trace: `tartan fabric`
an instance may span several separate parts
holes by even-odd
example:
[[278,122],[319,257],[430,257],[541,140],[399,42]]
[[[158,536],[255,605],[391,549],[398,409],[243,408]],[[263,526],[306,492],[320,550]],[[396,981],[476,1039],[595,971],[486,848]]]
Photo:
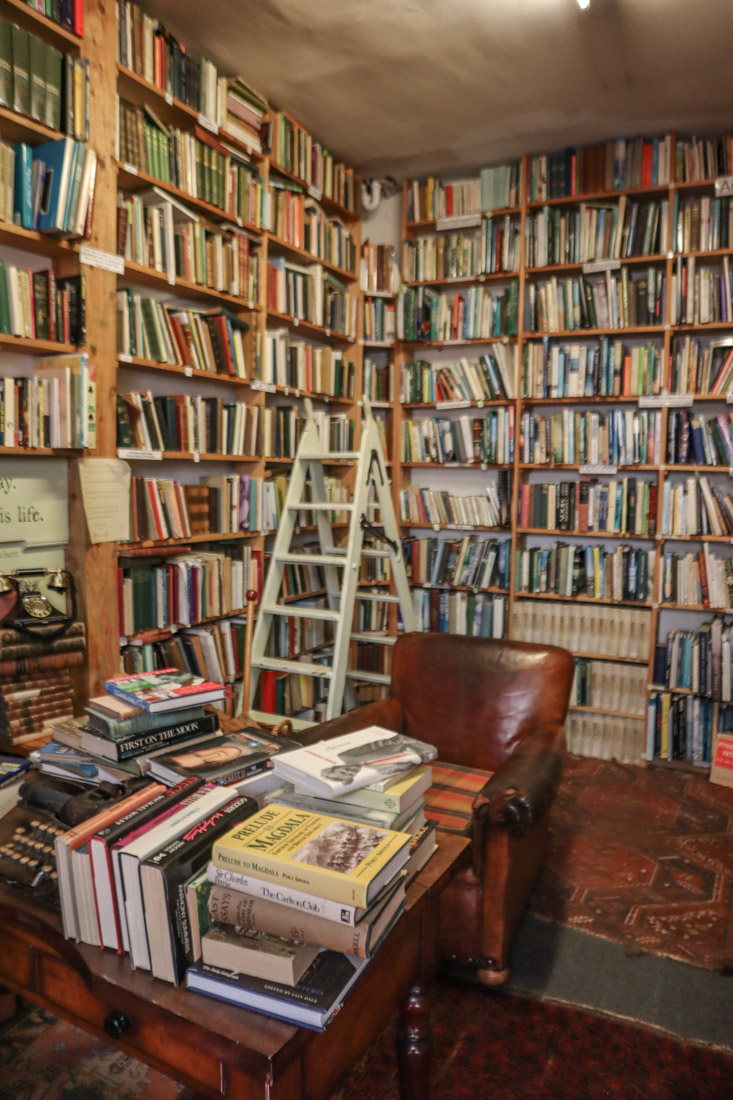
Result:
[[433,783],[425,795],[425,818],[435,820],[438,828],[463,835],[470,834],[473,801],[478,793],[494,773],[477,769],[435,761],[431,763]]

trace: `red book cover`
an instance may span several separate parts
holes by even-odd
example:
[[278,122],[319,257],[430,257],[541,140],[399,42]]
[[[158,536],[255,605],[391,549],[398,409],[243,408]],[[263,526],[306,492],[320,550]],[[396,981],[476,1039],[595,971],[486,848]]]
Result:
[[84,35],[84,0],[74,0],[74,8],[73,21],[75,33],[81,37]]
[[698,569],[702,596],[703,607],[710,607],[708,582],[705,555],[702,551],[697,554]]
[[162,713],[218,700],[225,697],[226,693],[223,685],[214,683],[175,668],[167,668],[149,672],[113,677],[105,683],[105,691],[150,713]]

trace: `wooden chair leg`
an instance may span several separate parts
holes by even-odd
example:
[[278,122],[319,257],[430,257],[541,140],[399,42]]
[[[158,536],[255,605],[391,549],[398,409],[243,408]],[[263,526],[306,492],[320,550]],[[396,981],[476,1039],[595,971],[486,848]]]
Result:
[[509,974],[508,968],[502,970],[480,969],[476,970],[476,975],[479,982],[489,986],[498,986],[503,984],[507,981]]

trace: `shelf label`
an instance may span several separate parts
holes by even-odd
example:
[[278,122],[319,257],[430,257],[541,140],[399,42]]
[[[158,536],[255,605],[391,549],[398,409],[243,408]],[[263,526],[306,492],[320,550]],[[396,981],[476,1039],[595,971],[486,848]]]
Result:
[[293,316],[292,321],[294,327],[299,327],[299,322],[300,324],[299,318]]
[[252,390],[270,393],[276,393],[276,385],[273,383],[269,383],[258,380],[253,380],[250,384]]
[[439,523],[435,523],[433,524],[433,528],[435,531],[439,531],[440,529],[440,525]]
[[199,463],[200,461],[200,452],[194,450],[193,455],[193,462],[195,463]]
[[579,466],[579,473],[582,475],[617,475],[617,466],[613,465],[591,464],[583,464]]
[[461,401],[450,401],[437,403],[437,407],[439,410],[448,409],[455,409],[471,407],[471,402],[467,400]]
[[167,280],[169,285],[174,286],[176,283],[176,275],[174,271],[168,271],[167,276]]
[[117,453],[118,458],[129,460],[162,461],[163,453],[164,452],[157,450],[118,448]]
[[117,357],[119,362],[123,362],[130,363],[133,361],[133,357],[131,355],[124,353],[118,353]]
[[199,113],[198,120],[199,125],[213,134],[219,134],[219,127],[217,123],[207,118],[203,114]]
[[322,189],[318,189],[313,185],[309,185],[307,189],[308,195],[315,200],[321,202],[323,195]]
[[733,404],[733,389],[731,389],[727,391],[726,396],[726,403]]
[[463,228],[479,227],[481,223],[481,213],[470,214],[447,216],[436,220],[436,231],[442,231]]
[[123,170],[132,175],[137,176],[138,174],[138,169],[133,165],[127,163],[123,163],[122,166]]
[[716,177],[715,184],[715,193],[716,197],[733,196],[733,175],[729,175],[725,176]]
[[173,104],[173,97],[171,93],[166,91],[165,96],[165,102],[170,106],[174,105]]
[[582,267],[583,274],[591,274],[617,270],[621,268],[620,259],[603,259],[597,261],[585,262]]
[[662,408],[666,407],[670,408],[689,407],[693,405],[694,394],[684,393],[686,394],[672,394],[644,395],[639,397],[638,402],[640,408],[653,408],[657,407]]
[[184,365],[184,375],[187,377],[192,377],[193,373],[193,369],[190,365],[186,365],[185,367]]
[[124,275],[125,263],[124,257],[116,254],[91,247],[88,245],[84,244],[80,246],[79,253],[80,262],[94,268],[110,271],[118,275]]

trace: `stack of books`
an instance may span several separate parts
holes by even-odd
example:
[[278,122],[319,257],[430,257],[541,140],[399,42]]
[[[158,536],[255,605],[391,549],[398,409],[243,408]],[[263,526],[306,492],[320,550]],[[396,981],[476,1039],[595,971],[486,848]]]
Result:
[[18,746],[38,738],[49,719],[73,717],[73,690],[69,669],[82,664],[85,641],[84,623],[74,622],[62,636],[52,640],[31,639],[10,628],[0,631],[0,744],[10,747]]
[[370,728],[273,757],[273,770],[279,778],[292,781],[266,796],[266,808],[216,841],[208,871],[190,884],[189,919],[200,960],[186,972],[187,988],[298,1024],[322,1030],[397,920],[404,907],[406,885],[435,851],[434,824],[426,822],[423,797],[433,778],[425,763],[436,756],[432,746],[378,727]]

